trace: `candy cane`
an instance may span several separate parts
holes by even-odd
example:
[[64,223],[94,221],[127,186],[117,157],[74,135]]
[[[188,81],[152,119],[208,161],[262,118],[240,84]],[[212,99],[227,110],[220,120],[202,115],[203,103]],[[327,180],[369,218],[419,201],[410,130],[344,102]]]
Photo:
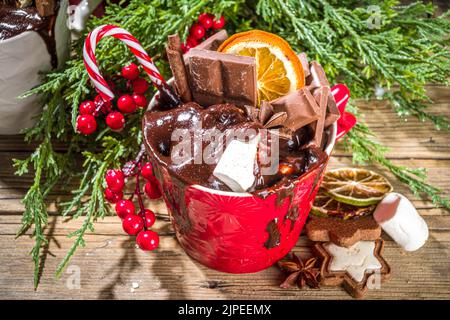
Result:
[[111,36],[124,42],[133,53],[141,64],[153,83],[160,91],[162,97],[166,98],[166,102],[172,105],[178,105],[180,101],[167,84],[150,57],[136,38],[132,36],[129,32],[119,27],[112,25],[103,25],[96,28],[86,37],[83,49],[83,60],[89,76],[95,87],[103,99],[107,101],[114,99],[114,94],[106,81],[100,73],[95,55],[96,44],[103,38],[107,36]]

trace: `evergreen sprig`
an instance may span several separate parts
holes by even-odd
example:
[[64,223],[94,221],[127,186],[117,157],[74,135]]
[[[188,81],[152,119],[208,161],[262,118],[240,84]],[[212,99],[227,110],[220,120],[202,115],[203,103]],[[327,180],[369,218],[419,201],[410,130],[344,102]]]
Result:
[[[190,26],[203,11],[225,16],[229,33],[256,28],[276,33],[286,39],[297,52],[306,51],[311,59],[319,60],[333,83],[341,81],[349,85],[353,98],[373,98],[376,86],[386,89],[383,98],[388,99],[400,117],[411,116],[432,122],[438,129],[449,130],[448,118],[427,113],[427,106],[431,101],[425,90],[425,84],[430,83],[448,85],[450,67],[447,35],[450,24],[447,13],[437,17],[431,17],[435,10],[431,4],[415,3],[402,7],[397,0],[372,1],[272,0],[182,0],[178,1],[142,0],[130,0],[127,5],[108,3],[105,16],[89,20],[86,32],[101,24],[114,24],[125,28],[138,38],[152,57],[162,57],[167,35],[177,32],[186,37]],[[47,224],[46,197],[62,181],[78,178],[79,183],[70,201],[62,204],[62,214],[84,219],[82,226],[70,235],[75,241],[55,272],[60,275],[78,247],[84,245],[84,234],[93,230],[95,221],[110,213],[104,204],[103,183],[104,172],[109,168],[118,167],[138,151],[141,140],[140,125],[141,112],[128,119],[124,133],[113,133],[102,123],[93,137],[87,138],[74,134],[79,102],[93,98],[94,93],[81,58],[81,49],[85,34],[73,44],[73,55],[63,69],[46,74],[44,83],[27,93],[41,95],[46,105],[36,125],[26,131],[25,140],[40,142],[39,147],[25,160],[15,160],[17,174],[21,175],[33,167],[35,174],[34,181],[23,200],[25,207],[20,234],[33,227],[35,242],[31,253],[35,266],[34,284],[37,288],[41,267],[42,247],[47,241],[43,230]],[[366,125],[360,123],[348,135],[346,140],[356,163],[376,163],[388,169],[416,195],[429,197],[435,204],[449,209],[448,200],[441,198],[440,191],[425,182],[426,174],[424,169],[413,169],[396,165],[384,156],[388,149],[375,141],[372,133]],[[118,39],[106,38],[98,45],[96,56],[103,74],[114,76],[122,65],[134,60],[133,56]],[[157,65],[166,77],[170,76],[165,59],[157,59]],[[68,150],[56,152],[54,142],[65,142]],[[81,153],[84,162],[80,167],[74,160]],[[350,111],[358,113],[356,107],[349,106]],[[375,28],[370,28],[369,23],[375,23]]]

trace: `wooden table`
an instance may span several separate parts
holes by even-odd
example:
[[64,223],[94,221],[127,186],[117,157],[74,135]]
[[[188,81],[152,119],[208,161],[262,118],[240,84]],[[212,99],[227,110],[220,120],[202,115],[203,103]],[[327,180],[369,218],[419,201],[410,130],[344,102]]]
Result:
[[[158,252],[147,253],[135,248],[134,240],[123,233],[119,219],[114,216],[97,222],[95,232],[86,235],[87,246],[79,249],[71,261],[66,273],[59,280],[54,277],[56,267],[73,242],[65,236],[80,226],[81,219],[75,221],[57,216],[55,204],[49,206],[50,218],[46,232],[50,240],[44,251],[47,255],[44,262],[45,266],[38,290],[33,291],[33,266],[29,254],[33,242],[27,235],[15,240],[15,234],[19,227],[23,208],[20,202],[32,180],[32,173],[19,177],[14,176],[10,158],[25,158],[33,148],[23,143],[21,136],[0,137],[0,299],[40,299],[44,298],[83,299],[313,299],[352,299],[342,288],[329,288],[300,290],[296,288],[285,290],[278,288],[283,276],[275,266],[255,274],[236,275],[217,272],[206,268],[189,258],[179,246],[166,215],[161,214],[155,227],[162,238]],[[385,258],[390,264],[393,270],[392,278],[378,289],[369,292],[366,299],[450,299],[450,217],[444,209],[434,207],[430,202],[414,198],[408,188],[401,184],[389,173],[374,167],[368,167],[388,176],[395,190],[408,196],[425,219],[430,229],[430,238],[424,247],[413,253],[404,253],[386,234]],[[366,116],[365,120],[378,136],[379,141],[390,147],[389,158],[398,164],[414,167],[424,167],[429,169],[429,182],[443,189],[445,197],[450,195],[450,142],[448,133],[434,131],[432,124],[411,118],[407,121],[399,120],[391,108],[381,101],[359,103]],[[429,91],[435,102],[430,111],[450,117],[450,89],[442,87],[429,87]],[[351,155],[339,147],[335,150],[329,168],[351,166]],[[294,252],[307,252],[311,242],[303,235],[298,242]],[[67,194],[56,192],[49,197],[54,200],[68,198]],[[80,288],[76,287],[73,276],[79,271],[80,277]]]

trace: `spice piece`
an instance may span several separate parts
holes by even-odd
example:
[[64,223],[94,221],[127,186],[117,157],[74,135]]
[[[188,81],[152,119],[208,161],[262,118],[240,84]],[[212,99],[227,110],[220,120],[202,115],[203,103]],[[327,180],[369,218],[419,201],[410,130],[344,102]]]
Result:
[[320,273],[319,268],[316,267],[317,259],[316,257],[312,257],[307,260],[303,263],[302,259],[293,253],[291,254],[292,258],[288,260],[284,261],[279,261],[278,264],[281,270],[288,274],[288,275],[284,282],[279,287],[286,289],[296,284],[301,289],[306,285],[312,288],[319,288],[319,279]]

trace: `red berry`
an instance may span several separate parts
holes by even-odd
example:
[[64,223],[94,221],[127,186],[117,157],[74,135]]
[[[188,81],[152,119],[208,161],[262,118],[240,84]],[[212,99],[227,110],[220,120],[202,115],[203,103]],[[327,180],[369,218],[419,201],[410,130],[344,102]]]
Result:
[[135,213],[135,207],[132,201],[130,200],[119,200],[116,204],[115,209],[118,216],[123,219],[129,215],[134,215]]
[[134,103],[139,107],[146,107],[147,105],[147,100],[145,96],[141,94],[133,94],[132,98],[133,98]]
[[134,214],[128,214],[124,219],[122,223],[123,230],[128,234],[131,235],[135,235],[139,233],[144,227],[144,223],[143,219],[139,216]]
[[86,114],[94,115],[96,108],[95,102],[88,100],[83,102],[82,102],[79,107],[79,113],[82,115],[88,115]]
[[141,249],[145,251],[151,251],[157,248],[159,244],[159,237],[157,233],[153,231],[147,230],[146,231],[142,231],[137,235],[136,242]]
[[213,28],[217,30],[218,29],[220,29],[224,27],[225,25],[225,20],[223,16],[221,16],[218,20],[214,19],[213,22]]
[[78,132],[85,135],[89,135],[95,132],[97,127],[96,118],[92,115],[88,114],[86,115],[80,115],[77,117],[76,126]]
[[133,113],[137,108],[137,107],[132,96],[130,95],[125,94],[125,95],[120,96],[117,102],[118,109],[124,113]]
[[94,102],[96,106],[96,108],[99,108],[102,113],[105,114],[109,113],[111,110],[111,101],[106,101],[99,95],[98,95],[94,98]]
[[141,173],[142,177],[148,180],[153,178],[154,177],[153,175],[152,164],[150,162],[146,162],[141,169]]
[[148,209],[145,209],[144,212],[144,219],[145,227],[148,228],[152,227],[155,222],[156,218],[155,213]]
[[108,114],[106,118],[106,124],[113,130],[119,131],[120,130],[124,127],[125,121],[124,117],[121,112],[113,111]]
[[123,67],[121,71],[122,75],[125,79],[132,80],[134,80],[139,77],[139,69],[137,65],[133,63]]
[[187,45],[189,44],[183,43],[181,45],[181,49],[183,53],[187,53],[191,48],[191,46]]
[[202,26],[206,29],[210,29],[213,25],[213,16],[210,14],[206,13],[202,13],[199,17],[198,20]]
[[156,182],[157,181],[148,181],[145,185],[144,190],[149,199],[158,199],[161,197],[161,193],[159,187]]
[[122,191],[125,183],[123,172],[120,170],[109,170],[106,172],[105,179],[109,189],[112,191],[117,193]]
[[197,46],[198,45],[198,41],[192,36],[188,36],[186,40],[186,46],[190,47],[189,48],[189,49]]
[[133,92],[139,94],[144,94],[148,89],[149,85],[146,79],[142,78],[138,78],[132,82]]
[[109,188],[106,188],[104,194],[106,200],[111,203],[116,203],[123,198],[123,192],[121,191],[117,192],[117,193],[113,191]]
[[205,28],[199,24],[197,23],[196,23],[192,25],[190,29],[190,35],[194,38],[199,40],[205,36]]

